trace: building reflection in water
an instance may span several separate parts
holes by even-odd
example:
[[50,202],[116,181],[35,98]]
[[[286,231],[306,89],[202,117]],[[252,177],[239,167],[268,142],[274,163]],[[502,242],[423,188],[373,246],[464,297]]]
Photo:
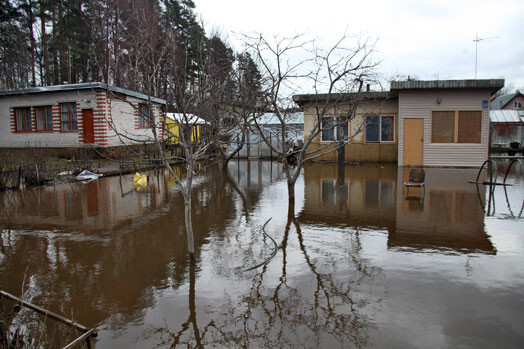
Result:
[[[408,195],[403,185],[409,171],[392,166],[348,166],[340,173],[336,165],[311,164],[304,167],[304,203],[298,216],[290,215],[279,224],[276,216],[269,229],[279,245],[278,254],[271,263],[252,274],[240,274],[236,266],[249,266],[267,256],[266,242],[259,229],[269,211],[284,216],[277,197],[285,191],[280,163],[253,161],[231,161],[229,169],[230,178],[211,168],[197,180],[193,191],[195,243],[198,265],[188,266],[182,209],[183,199],[167,177],[151,175],[148,191],[136,192],[130,176],[121,183],[118,177],[101,179],[85,185],[78,183],[50,188],[0,193],[0,282],[14,294],[21,287],[26,269],[32,281],[31,294],[25,298],[62,314],[75,313],[75,320],[88,325],[103,322],[102,339],[118,348],[137,340],[144,347],[156,347],[160,333],[168,345],[185,344],[198,347],[200,339],[228,346],[260,346],[283,347],[295,344],[325,346],[368,347],[368,330],[376,325],[374,320],[384,293],[382,270],[366,255],[364,245],[368,229],[388,231],[387,246],[390,251],[461,253],[496,253],[485,231],[482,205],[475,187],[466,181],[476,176],[476,170],[427,169],[425,194],[413,187]],[[144,328],[169,323],[170,330],[162,334],[156,327],[149,334]],[[264,199],[267,206],[261,215],[260,206]]]
[[388,230],[388,248],[395,250],[426,251],[438,251],[460,253],[478,252],[492,254],[497,253],[485,232],[483,207],[485,199],[485,187],[481,186],[478,193],[476,186],[466,181],[476,178],[477,170],[430,168],[426,169],[425,188],[410,188],[409,192],[403,185],[409,177],[409,168],[399,168],[390,165],[370,166],[346,166],[342,174],[335,165],[311,164],[304,167],[305,193],[304,208],[299,217],[300,221],[308,223],[345,225],[357,228],[375,228]]
[[121,177],[111,177],[86,183],[80,182],[67,183],[54,186],[6,192],[0,194],[0,222],[12,227],[35,228],[44,229],[48,228],[61,229],[80,227],[84,229],[111,229],[129,220],[143,215],[145,211],[157,208],[166,200],[166,186],[163,179],[154,172],[150,172],[149,177],[149,187],[145,190],[137,192],[133,184],[133,179],[131,175]]

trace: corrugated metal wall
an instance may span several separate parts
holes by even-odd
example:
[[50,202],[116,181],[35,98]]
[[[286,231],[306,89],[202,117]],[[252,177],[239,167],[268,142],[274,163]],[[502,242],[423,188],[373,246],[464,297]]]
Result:
[[[423,166],[451,166],[480,167],[488,156],[489,108],[483,108],[483,101],[489,101],[490,95],[489,91],[436,91],[399,91],[399,127],[398,162],[399,166],[403,166],[404,140],[404,118],[424,118],[424,125]],[[431,144],[431,111],[443,111],[468,110],[482,110],[483,121],[482,125],[481,144]],[[436,102],[440,98],[440,104]]]

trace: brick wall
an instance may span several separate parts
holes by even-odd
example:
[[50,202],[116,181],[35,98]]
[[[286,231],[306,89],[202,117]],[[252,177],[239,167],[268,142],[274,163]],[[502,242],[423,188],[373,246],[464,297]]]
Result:
[[[138,114],[133,106],[145,101],[123,95],[120,99],[108,96],[106,90],[99,89],[95,90],[64,91],[10,96],[0,96],[0,148],[48,147],[67,147],[90,146],[84,138],[84,124],[83,109],[93,109],[94,138],[96,146],[120,146],[124,143],[129,144],[147,142],[151,142],[153,138],[151,128],[138,128]],[[60,103],[76,103],[77,113],[77,130],[69,131],[62,131],[61,126]],[[52,106],[53,131],[36,131],[36,108],[40,106]],[[32,125],[32,132],[16,132],[15,109],[19,107],[31,107]],[[160,123],[160,105],[155,105],[153,109],[156,123]]]

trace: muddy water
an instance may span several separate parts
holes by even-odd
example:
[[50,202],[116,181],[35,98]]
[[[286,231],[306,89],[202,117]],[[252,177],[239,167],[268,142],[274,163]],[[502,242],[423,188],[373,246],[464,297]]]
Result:
[[[176,346],[235,347],[521,347],[524,343],[524,178],[518,167],[509,175],[507,191],[497,186],[492,204],[485,187],[466,183],[476,178],[476,170],[450,169],[426,169],[425,189],[403,187],[409,171],[392,166],[348,167],[341,173],[332,165],[306,165],[296,187],[297,198],[294,212],[288,212],[286,183],[277,162],[232,162],[227,177],[215,169],[209,169],[196,181],[193,193],[197,263],[193,267],[188,262],[183,223],[183,199],[171,180],[159,173],[150,173],[150,187],[137,193],[130,176],[105,178],[86,184],[76,183],[53,187],[0,193],[0,288],[20,296],[22,283],[24,298],[89,326],[98,325],[97,348],[160,348]],[[265,229],[278,243],[277,255],[266,266],[247,272],[241,271],[263,261],[272,254],[273,244],[259,229],[271,217]],[[507,162],[499,165],[501,174]]]

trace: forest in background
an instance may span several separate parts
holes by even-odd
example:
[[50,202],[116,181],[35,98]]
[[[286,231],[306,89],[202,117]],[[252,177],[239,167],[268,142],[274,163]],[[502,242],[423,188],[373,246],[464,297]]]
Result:
[[178,100],[173,91],[185,91],[189,95],[205,82],[209,89],[220,90],[220,98],[225,102],[241,101],[243,105],[255,104],[261,89],[261,74],[249,53],[237,53],[217,34],[208,35],[196,18],[194,11],[195,5],[192,0],[10,0],[0,3],[0,90],[98,81],[173,101]]

